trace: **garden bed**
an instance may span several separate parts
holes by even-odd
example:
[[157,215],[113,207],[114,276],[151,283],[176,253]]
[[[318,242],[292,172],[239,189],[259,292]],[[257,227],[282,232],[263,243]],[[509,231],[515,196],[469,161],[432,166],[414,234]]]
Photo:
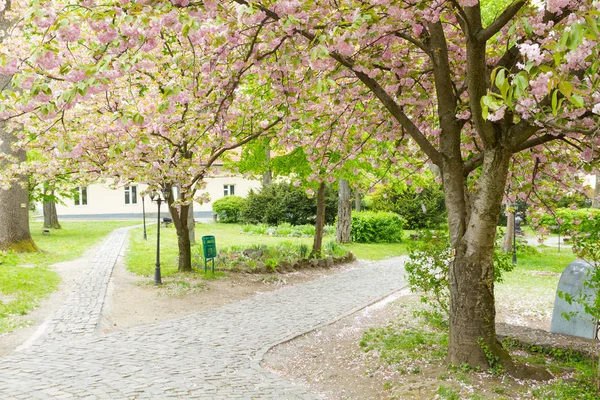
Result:
[[[215,270],[234,272],[261,273],[286,272],[314,268],[330,268],[336,265],[349,262],[355,260],[354,254],[344,249],[334,242],[327,243],[323,248],[321,258],[309,258],[309,246],[305,244],[295,244],[291,242],[283,242],[276,245],[269,246],[265,245],[253,245],[249,247],[241,246],[233,246],[220,250],[219,254],[215,261]],[[197,268],[203,268],[205,263],[201,250],[198,246],[193,262]],[[207,264],[211,265],[210,259]]]

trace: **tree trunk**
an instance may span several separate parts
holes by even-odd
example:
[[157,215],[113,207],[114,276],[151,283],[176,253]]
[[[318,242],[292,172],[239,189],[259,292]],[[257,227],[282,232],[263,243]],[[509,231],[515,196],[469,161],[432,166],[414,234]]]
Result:
[[600,208],[600,173],[599,173],[595,175],[595,184],[594,195],[592,203],[592,208]]
[[61,227],[57,216],[56,205],[53,200],[44,201],[43,207],[44,221],[44,228],[61,229]]
[[461,169],[447,161],[442,169],[445,193],[454,258],[449,267],[450,295],[450,322],[449,345],[447,362],[457,365],[466,364],[484,369],[494,367],[496,363],[511,362],[508,354],[496,339],[495,321],[493,251],[497,224],[508,170],[510,155],[497,150],[487,150],[485,156],[477,191],[472,202],[467,198],[466,182]]
[[189,205],[182,205],[177,207],[173,204],[174,200],[172,194],[168,200],[169,209],[172,220],[175,227],[178,240],[178,271],[183,272],[187,272],[192,271],[191,256],[190,230],[188,228],[188,217]]
[[514,236],[514,212],[507,212],[506,214],[507,218],[507,222],[506,231],[504,236],[504,240],[502,248],[502,252],[509,253],[512,251]]
[[344,179],[339,179],[339,186],[338,212],[337,216],[336,239],[337,243],[347,243],[351,241],[350,237],[351,229],[351,189],[348,181]]
[[195,236],[195,223],[193,205],[193,201],[189,204],[188,215],[188,221],[189,239],[191,244],[195,244],[196,243]]
[[[8,190],[0,189],[0,250],[11,250],[21,252],[30,252],[38,250],[30,235],[29,222],[29,204],[28,181],[26,176],[18,176],[18,182],[13,183]],[[0,121],[0,152],[8,155],[14,157],[17,163],[26,162],[26,155],[24,151],[15,151],[12,147],[15,141],[15,132],[7,132],[6,123]],[[5,19],[6,10],[10,10],[11,4],[8,0],[4,11],[0,13],[0,31],[6,34],[9,30],[11,23]],[[10,88],[11,75],[0,75],[0,87],[5,88]],[[4,169],[11,161],[0,163],[0,169]]]
[[326,188],[325,183],[321,183],[318,190],[317,199],[317,211],[315,223],[315,234],[314,238],[313,247],[310,256],[312,258],[321,258],[323,235],[325,219],[325,209],[326,205],[325,198],[325,192]]
[[450,326],[447,362],[456,365],[466,364],[484,369],[500,367],[519,378],[548,379],[552,376],[543,368],[526,368],[513,362],[510,356],[497,339],[495,327],[494,276],[493,259],[494,243],[511,154],[500,148],[485,151],[482,169],[472,201],[468,198],[468,192],[461,168],[457,168],[446,160],[443,170],[444,191],[447,205],[451,239],[454,256],[449,267],[450,297]]
[[355,210],[356,212],[360,212],[361,210],[361,198],[360,193],[358,189],[355,189],[354,193],[355,199]]
[[269,166],[271,155],[271,149],[269,140],[267,140],[265,144],[266,167],[266,169],[263,175],[262,184],[264,188],[272,183],[272,171],[271,171]]

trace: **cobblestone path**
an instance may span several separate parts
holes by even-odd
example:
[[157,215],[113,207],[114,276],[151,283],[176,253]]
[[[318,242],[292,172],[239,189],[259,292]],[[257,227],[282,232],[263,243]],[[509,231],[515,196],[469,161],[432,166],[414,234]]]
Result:
[[65,302],[42,326],[35,336],[27,342],[25,346],[42,346],[58,340],[71,340],[86,335],[94,334],[99,323],[102,309],[104,304],[109,280],[122,248],[128,235],[128,231],[131,227],[117,229],[109,234],[92,257],[91,261]]
[[[89,322],[77,319],[76,325],[83,326],[83,332],[67,328],[60,333],[71,332],[65,340],[46,340],[44,344],[0,359],[0,399],[160,399],[173,398],[192,399],[314,399],[320,396],[260,368],[259,363],[265,351],[274,345],[352,312],[404,287],[402,260],[393,259],[387,261],[367,264],[355,269],[310,282],[258,295],[246,300],[183,318],[130,329],[102,336],[85,334]],[[95,281],[82,285],[82,290],[96,291]],[[95,274],[105,287],[109,274]],[[97,310],[98,304],[87,303],[87,310]],[[77,303],[77,295],[68,300]]]

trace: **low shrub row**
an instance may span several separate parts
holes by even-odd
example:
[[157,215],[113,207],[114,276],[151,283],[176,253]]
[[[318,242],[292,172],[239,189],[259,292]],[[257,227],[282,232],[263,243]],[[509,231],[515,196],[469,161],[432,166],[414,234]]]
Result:
[[374,212],[366,211],[364,212],[356,212],[352,214],[351,231],[351,238],[353,242],[364,243],[397,243],[402,242],[403,236],[403,228],[405,221],[397,214],[390,212]]
[[[336,243],[332,241],[327,243],[323,249],[323,257],[319,259],[308,259],[310,248],[306,243],[298,245],[291,242],[283,242],[279,244],[270,246],[264,245],[253,245],[249,247],[237,246],[221,249],[215,261],[215,269],[225,271],[255,273],[286,272],[307,268],[327,268],[339,263],[352,261],[355,257]],[[204,260],[201,246],[195,246],[192,262],[199,268],[203,268]]]

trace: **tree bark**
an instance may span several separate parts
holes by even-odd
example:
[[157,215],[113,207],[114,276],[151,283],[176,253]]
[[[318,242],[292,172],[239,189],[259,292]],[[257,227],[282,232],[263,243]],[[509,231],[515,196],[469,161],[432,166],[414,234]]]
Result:
[[195,234],[195,221],[194,217],[193,200],[189,205],[187,221],[188,222],[189,238],[191,244],[195,244],[196,243]]
[[592,203],[592,208],[600,208],[600,173],[599,173],[595,175],[595,182],[594,195]]
[[514,212],[506,212],[507,220],[507,224],[503,242],[502,251],[509,254],[512,250],[514,237]]
[[[6,190],[0,189],[0,250],[9,250],[21,252],[30,252],[38,250],[30,235],[29,222],[29,198],[27,176],[18,176],[16,181]],[[14,157],[17,163],[26,162],[26,153],[19,150],[15,151],[12,147],[16,140],[14,132],[8,132],[6,122],[0,122],[0,152]],[[7,0],[5,11],[0,12],[0,32],[8,34],[11,22],[5,19],[5,12],[11,8],[11,2]],[[0,88],[10,88],[11,75],[0,75]],[[0,169],[4,169],[9,163],[0,163]]]
[[501,364],[505,368],[512,364],[510,357],[496,338],[495,321],[493,251],[497,225],[509,164],[510,154],[500,149],[485,150],[484,160],[476,194],[472,201],[464,200],[467,192],[466,183],[461,169],[457,169],[446,163],[442,169],[446,202],[448,209],[454,258],[449,267],[450,294],[450,330],[447,362],[458,365],[467,364],[485,369]]
[[318,190],[317,199],[317,211],[315,223],[315,234],[314,238],[313,247],[310,256],[312,258],[321,258],[324,226],[325,220],[325,209],[326,205],[325,198],[325,192],[326,188],[325,183],[321,183]]
[[339,186],[338,212],[337,216],[336,239],[337,243],[347,243],[351,241],[351,213],[352,209],[351,204],[351,189],[348,181],[344,179],[339,179]]
[[188,227],[188,214],[190,206],[186,205],[175,206],[173,196],[171,195],[168,200],[169,211],[175,227],[178,241],[178,271],[183,272],[188,272],[192,271],[191,254],[191,250],[190,231]]
[[354,192],[355,200],[355,210],[356,212],[360,212],[361,210],[361,199],[360,192],[357,187]]
[[[44,228],[55,229],[62,229],[58,219],[56,208],[56,204],[52,200],[44,201],[43,207],[44,221]],[[51,195],[55,194],[52,190]]]

